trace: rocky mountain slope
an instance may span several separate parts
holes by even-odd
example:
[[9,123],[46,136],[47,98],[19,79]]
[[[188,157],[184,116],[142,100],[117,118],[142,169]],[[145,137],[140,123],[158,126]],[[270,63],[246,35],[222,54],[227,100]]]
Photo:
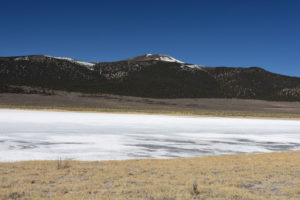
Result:
[[300,78],[280,75],[269,72],[261,68],[256,67],[244,68],[222,67],[208,67],[184,63],[167,55],[155,54],[144,55],[116,62],[104,62],[92,63],[74,60],[69,58],[55,57],[40,55],[23,56],[13,57],[0,57],[0,92],[10,92],[17,93],[28,92],[28,90],[24,91],[24,86],[30,87],[89,93],[103,93],[156,98],[234,98],[257,99],[273,100],[296,101],[300,101]]

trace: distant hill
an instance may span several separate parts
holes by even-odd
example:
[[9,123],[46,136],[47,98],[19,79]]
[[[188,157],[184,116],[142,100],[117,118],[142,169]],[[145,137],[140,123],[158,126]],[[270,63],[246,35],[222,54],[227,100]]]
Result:
[[87,93],[101,93],[158,98],[233,98],[256,99],[290,101],[300,101],[300,78],[281,75],[272,73],[258,67],[243,68],[227,67],[208,67],[184,63],[176,59],[166,55],[156,54],[147,54],[125,60],[114,62],[101,62],[95,63],[79,61],[68,58],[46,56],[44,55],[35,55],[11,57],[0,57],[0,93],[6,92],[19,93],[25,92],[20,86],[35,87],[67,91],[73,91]]

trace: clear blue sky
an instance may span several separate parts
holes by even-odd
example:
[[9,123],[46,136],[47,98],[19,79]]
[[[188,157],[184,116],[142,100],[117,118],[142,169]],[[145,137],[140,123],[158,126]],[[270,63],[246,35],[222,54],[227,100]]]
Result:
[[144,0],[112,0],[108,1],[76,0],[0,0],[0,56],[6,56],[36,54],[43,54],[55,56],[71,57],[76,59],[88,61],[113,61],[148,53],[158,53],[167,54],[185,62],[210,66],[259,66],[271,71],[300,77],[300,0],[294,0]]

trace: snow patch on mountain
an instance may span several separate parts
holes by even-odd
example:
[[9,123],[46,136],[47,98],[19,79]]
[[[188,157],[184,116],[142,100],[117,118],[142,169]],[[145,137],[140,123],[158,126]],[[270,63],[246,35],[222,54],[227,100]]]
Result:
[[206,66],[201,65],[189,64],[185,65],[182,65],[182,67],[186,67],[192,69],[202,69]]
[[21,56],[23,57],[18,57],[14,59],[15,61],[24,60],[29,60],[29,57],[27,56]]
[[95,64],[93,63],[81,61],[75,60],[71,58],[65,57],[60,57],[46,56],[47,57],[57,59],[70,61],[70,62],[78,64],[84,66],[88,67],[89,69],[93,69],[92,68]]
[[157,60],[168,62],[172,62],[183,63],[183,62],[172,57],[168,56],[161,56],[161,57],[154,59]]
[[185,63],[172,57],[167,55],[161,54],[146,54],[144,55],[143,55],[127,59],[130,61],[149,61],[154,60],[166,62]]

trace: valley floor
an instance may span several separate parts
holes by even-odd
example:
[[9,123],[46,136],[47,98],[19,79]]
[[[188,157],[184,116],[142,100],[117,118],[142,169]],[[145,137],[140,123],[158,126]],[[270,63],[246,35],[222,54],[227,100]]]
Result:
[[289,118],[300,119],[300,102],[287,102],[269,101],[257,100],[235,99],[207,99],[203,98],[187,99],[159,99],[123,96],[100,94],[91,94],[71,93],[59,91],[51,91],[52,95],[34,94],[25,94],[3,93],[0,94],[0,108],[12,108],[27,109],[71,111],[111,112],[122,113],[140,113],[155,114],[178,115],[209,116],[236,117],[265,118]]
[[[113,200],[122,199],[163,200],[210,199],[234,199],[238,200],[275,199],[300,199],[300,151],[260,154],[246,154],[219,156],[209,156],[196,158],[164,159],[151,159],[112,161],[98,161],[94,162],[65,160],[48,161],[0,162],[0,199],[94,199],[109,199]],[[109,95],[86,95],[74,93],[57,92],[53,95],[27,94],[0,94],[0,108],[10,108],[73,111],[111,112],[180,115],[213,116],[279,118],[300,119],[300,102],[273,102],[257,100],[223,99],[155,99],[132,97],[125,97]]]
[[182,159],[167,159],[157,160],[153,159],[135,160],[89,162],[65,160],[55,161],[35,161],[0,163],[0,199],[114,199],[174,200],[199,199],[237,199],[241,200],[260,199],[300,199],[300,151],[262,154],[251,154],[220,156],[216,156]]

